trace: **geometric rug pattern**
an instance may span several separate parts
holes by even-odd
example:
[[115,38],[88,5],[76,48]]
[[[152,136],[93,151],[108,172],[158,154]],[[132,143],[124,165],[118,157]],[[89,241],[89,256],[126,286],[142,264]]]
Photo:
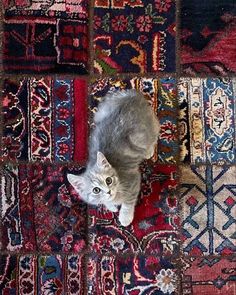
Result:
[[[236,4],[234,0],[183,1],[167,0],[39,0],[4,0],[0,14],[0,31],[2,60],[0,64],[1,85],[0,114],[0,294],[7,295],[27,294],[32,295],[210,295],[236,295],[236,77]],[[126,227],[121,226],[117,213],[110,212],[103,206],[96,207],[85,203],[67,180],[67,173],[80,174],[86,170],[89,136],[94,127],[93,119],[103,95],[121,89],[135,89],[144,95],[160,122],[160,134],[152,157],[140,164],[141,186],[132,223]]]
[[236,241],[236,218],[235,214],[236,210],[236,167],[204,166],[197,167],[193,166],[190,167],[181,167],[181,187],[182,221],[183,252],[190,255],[211,255],[215,254],[224,255],[234,254],[236,250],[235,239]]

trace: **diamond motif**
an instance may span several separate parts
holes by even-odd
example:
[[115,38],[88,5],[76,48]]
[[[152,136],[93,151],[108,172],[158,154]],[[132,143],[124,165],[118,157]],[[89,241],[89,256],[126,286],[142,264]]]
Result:
[[195,206],[199,203],[198,202],[194,196],[192,196],[188,198],[186,202],[189,206]]
[[234,206],[234,205],[236,202],[233,198],[234,197],[229,196],[224,202],[227,206],[231,207]]

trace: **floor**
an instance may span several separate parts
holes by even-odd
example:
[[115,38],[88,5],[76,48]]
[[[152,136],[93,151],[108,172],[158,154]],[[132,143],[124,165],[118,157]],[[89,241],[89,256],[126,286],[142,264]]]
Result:
[[[0,164],[1,189],[0,208],[0,294],[7,295],[21,294],[122,295],[159,295],[163,294],[194,295],[236,295],[236,69],[236,4],[234,0],[205,1],[171,0],[95,0],[90,3],[86,0],[3,0],[1,16],[2,46],[0,128],[1,147]],[[161,131],[154,156],[140,165],[142,178],[141,189],[132,224],[126,228],[120,225],[117,214],[100,207],[87,206],[79,197],[67,180],[67,172],[80,173],[84,171],[88,155],[87,142],[93,123],[93,116],[102,97],[109,91],[131,88],[141,91],[152,106],[161,123]]]

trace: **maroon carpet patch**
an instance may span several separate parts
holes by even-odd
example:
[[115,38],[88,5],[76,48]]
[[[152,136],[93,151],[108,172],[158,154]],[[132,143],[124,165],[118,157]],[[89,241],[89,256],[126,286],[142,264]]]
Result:
[[236,2],[233,0],[225,0],[217,1],[213,0],[205,1],[192,0],[194,1],[184,0],[181,3],[181,47],[180,56],[181,60],[182,72],[189,75],[208,74],[212,75],[213,74],[224,76],[228,74],[236,72]]
[[40,251],[45,252],[79,252],[83,250],[85,246],[86,232],[86,205],[79,200],[77,195],[69,184],[66,177],[67,172],[78,173],[81,168],[61,166],[25,165],[16,166],[6,165],[3,170],[2,185],[2,244],[3,250],[22,252]]
[[204,295],[215,294],[220,294],[235,295],[235,270],[236,258],[225,258],[215,257],[195,258],[191,258],[184,258],[183,262],[182,275],[182,286],[183,294],[200,294]]

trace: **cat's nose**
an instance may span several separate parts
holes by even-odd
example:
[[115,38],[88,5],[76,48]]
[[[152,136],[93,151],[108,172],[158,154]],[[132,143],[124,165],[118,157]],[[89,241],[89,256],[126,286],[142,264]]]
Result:
[[111,190],[110,191],[109,189],[108,194],[111,195]]

